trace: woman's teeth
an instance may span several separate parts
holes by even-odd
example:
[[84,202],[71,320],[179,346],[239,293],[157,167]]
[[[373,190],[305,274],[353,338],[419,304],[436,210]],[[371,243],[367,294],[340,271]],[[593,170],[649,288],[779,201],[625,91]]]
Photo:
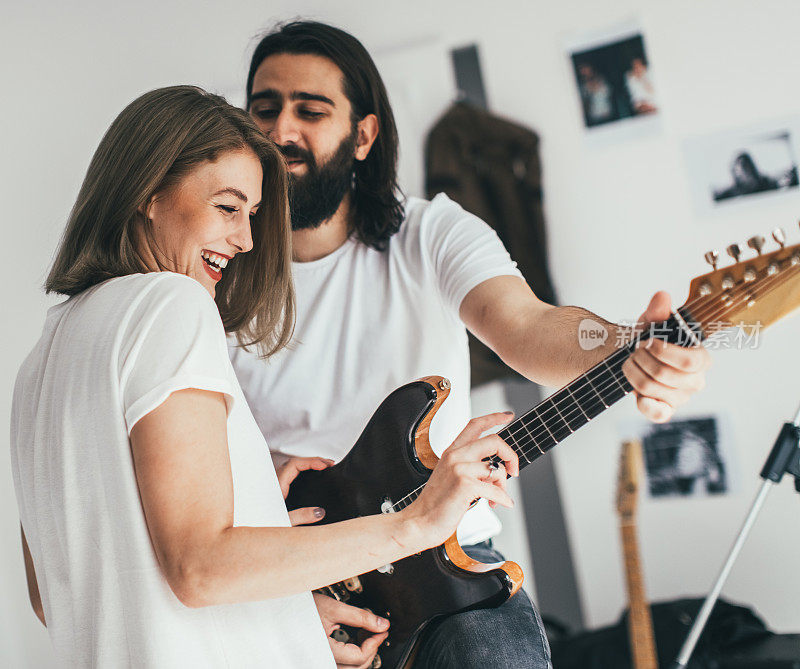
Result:
[[216,254],[205,250],[201,251],[201,255],[213,268],[218,270],[223,269],[227,266],[228,258]]

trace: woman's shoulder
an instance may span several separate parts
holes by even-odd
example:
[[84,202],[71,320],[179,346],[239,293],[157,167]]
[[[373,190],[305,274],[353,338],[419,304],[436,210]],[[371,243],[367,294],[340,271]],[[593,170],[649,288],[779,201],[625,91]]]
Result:
[[116,277],[96,286],[75,297],[81,305],[79,309],[82,318],[103,320],[106,328],[121,328],[125,330],[160,321],[168,321],[176,326],[199,319],[221,328],[221,320],[216,304],[207,290],[197,281],[185,275],[166,271]]
[[206,298],[202,301],[213,301],[207,290],[197,281],[186,275],[169,271],[162,271],[127,275],[109,280],[98,286],[98,293],[104,293],[106,297],[122,297],[126,295],[139,296],[149,295],[153,298],[168,298],[178,296],[183,296],[192,299]]
[[206,289],[197,281],[185,275],[167,271],[133,274],[111,279],[87,291],[87,302],[99,308],[127,311],[150,310],[170,305],[170,309],[180,312],[210,309],[217,313],[216,303]]

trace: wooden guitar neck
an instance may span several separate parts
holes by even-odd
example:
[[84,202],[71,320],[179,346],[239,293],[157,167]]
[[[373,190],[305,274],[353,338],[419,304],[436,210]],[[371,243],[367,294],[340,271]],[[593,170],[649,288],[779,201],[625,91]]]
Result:
[[639,474],[641,463],[641,443],[637,441],[628,441],[623,444],[620,465],[617,508],[619,514],[629,608],[628,627],[633,669],[658,669],[654,634],[650,609],[646,595],[639,552],[636,521],[636,510]]
[[626,584],[628,593],[629,611],[628,626],[633,664],[634,669],[658,669],[654,635],[650,610],[645,591],[640,560],[636,526],[635,522],[626,522],[622,521],[621,529],[625,567]]

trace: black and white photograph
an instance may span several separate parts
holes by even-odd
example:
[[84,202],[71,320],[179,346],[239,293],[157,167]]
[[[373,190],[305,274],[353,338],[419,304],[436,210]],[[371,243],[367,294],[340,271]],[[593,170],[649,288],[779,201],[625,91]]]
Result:
[[732,492],[734,478],[727,418],[721,415],[709,415],[673,420],[664,424],[646,423],[635,421],[627,424],[622,431],[624,438],[636,438],[641,439],[646,477],[645,494],[652,499],[683,498],[699,498]]
[[690,176],[698,210],[722,211],[746,201],[757,201],[761,199],[790,194],[799,195],[798,184],[797,141],[800,136],[800,119],[779,121],[763,127],[734,129],[690,140],[686,147]]
[[568,49],[580,101],[585,128],[605,126],[636,117],[650,117],[658,113],[659,106],[643,35],[639,28],[631,27],[573,42]]

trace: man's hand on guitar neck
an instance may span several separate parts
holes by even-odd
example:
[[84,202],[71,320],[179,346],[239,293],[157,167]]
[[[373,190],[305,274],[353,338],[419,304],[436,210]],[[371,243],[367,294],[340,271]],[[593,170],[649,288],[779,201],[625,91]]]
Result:
[[[711,364],[711,357],[707,350],[701,346],[687,348],[668,343],[657,337],[653,337],[642,343],[621,368],[634,389],[640,412],[654,422],[664,422],[670,419],[677,408],[688,401],[692,395],[705,387],[705,373]],[[638,321],[642,327],[667,320],[671,314],[671,300],[666,292],[657,292]]]
[[[562,387],[613,353],[621,340],[626,340],[631,330],[611,323],[582,308],[571,306],[556,307],[540,301],[523,280],[512,276],[499,276],[482,282],[467,294],[460,306],[460,316],[470,331],[497,354],[509,366],[532,381],[551,387]],[[652,337],[649,344],[640,348],[625,362],[622,369],[635,391],[639,410],[652,421],[661,422],[668,420],[677,408],[705,385],[705,373],[712,359],[704,347],[683,348]],[[668,319],[671,313],[670,298],[667,293],[659,292],[654,295],[640,320],[643,324],[657,323]],[[588,351],[579,344],[579,330],[587,319],[605,334]]]

